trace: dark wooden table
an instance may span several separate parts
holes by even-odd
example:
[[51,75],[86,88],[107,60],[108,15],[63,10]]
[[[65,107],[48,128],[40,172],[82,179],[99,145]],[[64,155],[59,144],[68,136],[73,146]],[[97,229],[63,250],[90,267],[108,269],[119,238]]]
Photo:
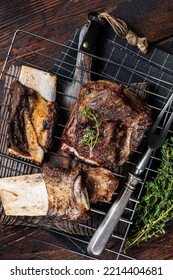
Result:
[[[135,31],[141,36],[146,36],[150,44],[153,44],[169,53],[173,53],[173,22],[172,18],[173,10],[173,4],[172,0],[133,0],[129,1],[125,0],[68,0],[64,1],[44,0],[15,0],[11,1],[1,0],[0,11],[0,71],[1,71],[12,37],[15,31],[20,28],[58,42],[66,43],[74,32],[75,28],[83,25],[86,21],[87,14],[91,11],[105,9],[114,16],[122,19]],[[0,259],[33,259],[32,253],[36,250],[36,240],[40,238],[54,242],[55,237],[40,229],[21,228],[17,228],[1,226],[0,231],[1,248],[0,249]],[[127,252],[133,257],[139,259],[173,259],[173,223],[171,220],[167,225],[165,234],[153,239],[146,243],[142,243],[139,247],[134,247]],[[53,259],[82,259],[79,255],[67,249],[61,249],[61,240],[57,241],[56,246],[50,250],[46,241],[40,248],[37,244],[37,254],[41,254],[43,257]],[[30,237],[35,236],[35,239],[28,239],[24,236]]]

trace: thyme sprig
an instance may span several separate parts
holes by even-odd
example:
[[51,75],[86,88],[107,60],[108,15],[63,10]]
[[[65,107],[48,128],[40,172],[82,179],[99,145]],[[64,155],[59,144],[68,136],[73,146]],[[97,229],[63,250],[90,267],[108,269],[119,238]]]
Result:
[[100,135],[99,128],[102,122],[98,121],[98,114],[94,114],[90,108],[85,108],[84,110],[83,108],[82,114],[94,123],[92,127],[82,139],[82,143],[83,143],[89,147],[90,154],[90,158],[92,157],[92,153],[94,148],[98,141],[99,135]]
[[132,246],[138,244],[143,241],[147,241],[148,239],[161,233],[165,233],[165,225],[173,216],[173,137],[171,137],[169,142],[168,139],[161,148],[162,156],[161,163],[159,168],[158,168],[156,177],[147,182],[144,188],[145,192],[142,197],[141,202],[136,209],[136,214],[135,223],[132,230],[131,235],[126,241],[125,247],[125,251]]

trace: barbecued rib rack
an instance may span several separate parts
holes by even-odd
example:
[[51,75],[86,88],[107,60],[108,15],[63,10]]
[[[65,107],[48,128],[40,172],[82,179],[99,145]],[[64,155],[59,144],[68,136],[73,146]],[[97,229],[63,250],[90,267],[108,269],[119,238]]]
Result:
[[[77,30],[73,37],[67,45],[62,44],[22,30],[17,30],[14,35],[0,76],[1,80],[0,89],[3,100],[1,107],[0,148],[0,177],[14,176],[32,173],[40,171],[40,166],[32,162],[14,157],[10,156],[7,152],[7,140],[9,88],[12,80],[17,78],[19,73],[17,67],[23,64],[47,71],[51,71],[58,75],[57,99],[60,104],[60,119],[57,125],[53,141],[53,146],[45,160],[53,162],[61,166],[62,164],[69,168],[77,164],[81,164],[59,152],[62,131],[69,116],[70,110],[62,105],[63,96],[64,94],[60,87],[61,80],[72,81],[75,69],[77,50],[78,45],[77,40],[79,31]],[[153,112],[153,116],[155,117],[172,92],[172,81],[173,69],[171,64],[173,60],[173,56],[153,48],[150,49],[148,54],[144,55],[134,48],[130,46],[122,39],[118,37],[108,33],[102,46],[99,45],[99,49],[93,57],[93,66],[91,73],[93,79],[109,79],[118,83],[128,86],[132,83],[146,82],[150,86],[146,91],[148,97],[147,101]],[[76,253],[79,259],[92,259],[92,257],[87,255],[86,249],[90,238],[87,233],[93,233],[112,203],[99,203],[91,207],[91,219],[85,223],[76,225],[73,229],[73,234],[58,230],[54,228],[50,229],[35,228],[26,226],[15,227],[10,225],[2,225],[7,223],[12,219],[4,218],[2,223],[2,216],[3,210],[1,204],[0,213],[1,232],[0,249],[0,257],[12,259],[16,258],[35,259],[52,259],[56,258],[56,251],[63,251],[62,258],[66,259],[69,253]],[[141,182],[126,208],[117,228],[114,233],[104,252],[98,259],[133,259],[133,257],[123,253],[123,247],[134,217],[136,207],[139,202],[142,191],[146,181],[156,174],[156,170],[162,157],[159,150],[152,157]],[[145,149],[145,139],[138,150],[132,155],[127,163],[114,171],[120,182],[120,187],[124,185],[128,172],[133,169],[138,160]],[[173,127],[169,132],[169,136],[173,136]],[[114,200],[120,190],[119,189],[114,195]],[[9,73],[10,65],[15,65]],[[70,226],[66,224],[66,229],[71,230]],[[80,235],[83,231],[85,235]],[[131,85],[135,88],[137,85]],[[53,250],[54,254],[50,254]]]

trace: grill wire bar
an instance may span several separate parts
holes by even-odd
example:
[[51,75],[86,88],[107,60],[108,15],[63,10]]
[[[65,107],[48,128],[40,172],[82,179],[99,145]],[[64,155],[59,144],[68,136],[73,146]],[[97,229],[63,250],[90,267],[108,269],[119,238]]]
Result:
[[[58,82],[65,81],[71,82],[75,79],[73,77],[75,69],[77,50],[78,46],[76,39],[78,31],[77,31],[67,45],[61,44],[37,35],[21,30],[17,30],[14,35],[0,76],[1,106],[0,123],[0,176],[5,177],[40,172],[40,166],[30,161],[10,156],[7,151],[7,139],[9,90],[12,81],[18,78],[20,65],[26,65],[57,74],[58,78]],[[170,62],[171,56],[162,52],[161,61],[157,59],[161,51],[153,48],[147,57],[132,47],[129,47],[124,40],[116,36],[112,39],[106,39],[102,54],[93,55],[94,64],[99,66],[92,68],[91,75],[96,79],[108,79],[122,84],[126,87],[132,86],[135,91],[136,85],[133,83],[146,82],[149,86],[144,93],[147,95],[147,103],[152,109],[154,119],[172,93],[173,89],[172,81],[173,69]],[[49,252],[64,249],[69,254],[77,254],[79,259],[95,259],[87,254],[86,249],[91,236],[81,235],[81,231],[93,233],[101,221],[111,205],[111,202],[91,205],[91,220],[77,225],[76,234],[73,234],[52,228],[35,228],[25,225],[21,226],[5,225],[9,218],[4,219],[0,227],[0,234],[6,232],[2,237],[0,243],[0,254],[14,259],[17,256],[11,252],[23,252],[23,258],[44,259],[48,259],[55,258],[56,254],[53,255]],[[155,176],[161,160],[161,155],[160,151],[156,151],[152,156],[137,190],[131,198],[120,221],[118,226],[115,231],[103,254],[98,259],[134,259],[133,257],[123,253],[123,247],[133,221],[137,205],[140,201],[141,194],[146,182],[154,175]],[[58,85],[57,90],[57,100],[60,100],[60,112],[65,118],[59,120],[57,124],[53,141],[55,143],[52,148],[48,156],[56,159],[60,165],[65,162],[68,168],[78,163],[61,154],[59,150],[61,142],[61,134],[63,129],[70,114],[70,110],[61,103],[65,94]],[[119,178],[120,186],[123,186],[128,172],[134,168],[146,146],[145,139],[138,150],[131,156],[127,163],[115,171],[115,175]],[[9,71],[10,65],[15,65],[14,71]],[[173,136],[173,126],[169,131],[169,136]],[[132,66],[129,65],[129,58],[133,59]],[[119,189],[114,195],[113,201],[119,193]],[[26,242],[36,247],[26,246]],[[118,50],[119,55],[118,59],[115,54]],[[0,215],[3,211],[1,204]],[[110,48],[110,52],[105,51]]]

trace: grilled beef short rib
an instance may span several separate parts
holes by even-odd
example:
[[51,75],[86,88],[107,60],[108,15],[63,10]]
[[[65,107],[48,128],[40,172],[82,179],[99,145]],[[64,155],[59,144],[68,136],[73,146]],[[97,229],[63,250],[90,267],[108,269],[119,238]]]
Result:
[[83,221],[87,219],[89,215],[90,204],[93,203],[105,201],[110,201],[114,193],[118,186],[118,181],[116,177],[112,173],[112,172],[100,167],[77,167],[71,170],[60,168],[53,168],[45,164],[42,169],[42,175],[45,182],[49,198],[49,203],[47,217],[48,220],[54,222],[65,220],[70,221]]
[[[133,152],[137,149],[143,138],[145,133],[149,128],[152,122],[151,112],[150,108],[146,105],[133,93],[124,88],[124,87],[110,81],[102,80],[90,81],[82,87],[79,97],[73,109],[70,117],[62,135],[62,142],[63,140],[62,150],[70,154],[74,155],[78,158],[86,162],[97,165],[102,166],[111,170],[125,163]],[[89,131],[94,129],[95,123],[82,113],[84,109],[88,109],[92,111],[93,114],[97,116],[97,120],[102,123],[99,127],[99,136],[96,144],[91,154],[87,145],[81,140],[86,136]]]
[[18,81],[13,81],[10,90],[10,98],[11,96],[9,107],[9,126],[8,130],[9,152],[19,156],[31,159],[36,161],[41,162],[43,158],[42,154],[48,151],[52,143],[52,135],[55,122],[57,109],[55,103],[56,102],[48,102],[35,91],[32,89],[25,86]]

